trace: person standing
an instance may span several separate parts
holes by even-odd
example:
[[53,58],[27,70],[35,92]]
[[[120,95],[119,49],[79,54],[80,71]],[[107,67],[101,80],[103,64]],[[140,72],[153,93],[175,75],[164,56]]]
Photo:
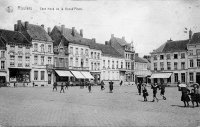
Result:
[[68,80],[65,85],[65,90],[67,88],[68,90],[69,82]]
[[33,86],[34,88],[35,84],[33,81]]
[[63,90],[63,94],[64,92],[64,85],[62,81],[61,86],[60,94]]
[[189,95],[190,95],[191,99],[191,101],[194,109],[194,102],[196,102],[197,103],[197,107],[198,107],[198,102],[196,101],[195,90],[193,89],[191,89],[191,91]]
[[143,97],[144,97],[144,101],[147,101],[148,92],[146,88],[146,87],[145,83],[142,87]]
[[120,84],[121,87],[123,83],[123,82],[121,79]]
[[91,91],[91,84],[92,83],[88,82],[88,89],[90,93]]
[[160,94],[163,98],[163,100],[166,100],[166,97],[164,96],[165,92],[165,87],[164,83],[161,83],[160,88],[159,86],[160,91],[161,89]]
[[58,83],[54,82],[53,87],[53,92],[55,88],[57,92],[57,84]]
[[198,105],[199,107],[198,102],[200,105],[200,92],[199,85],[195,85],[194,88],[195,100],[198,108]]
[[113,84],[112,79],[109,83],[110,93],[112,93],[113,89]]
[[101,84],[101,90],[104,90],[105,89],[104,86],[105,85],[102,79]]
[[157,97],[156,97],[158,86],[156,82],[155,84],[154,84],[151,86],[153,90],[153,98],[152,102],[156,101],[155,100],[156,98],[157,102],[159,101]]
[[139,81],[138,86],[137,85],[139,95],[141,95],[141,93],[142,81]]
[[[181,100],[182,101],[184,102],[184,106],[187,107],[189,107],[189,103],[190,99],[189,96],[190,90],[186,87],[180,87],[182,93]],[[186,104],[187,104],[187,105],[186,106]]]

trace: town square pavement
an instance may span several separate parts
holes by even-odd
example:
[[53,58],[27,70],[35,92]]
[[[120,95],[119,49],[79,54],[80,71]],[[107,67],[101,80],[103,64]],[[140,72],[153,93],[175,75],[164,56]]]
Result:
[[81,89],[78,87],[71,87],[63,93],[59,93],[60,87],[59,87],[57,92],[52,92],[52,87],[20,87],[16,88],[8,87],[4,87],[0,88],[0,127],[3,126],[109,126],[107,127],[114,126],[112,127],[121,126],[170,126],[183,127],[181,126],[195,127],[200,126],[200,107],[192,108],[191,103],[189,108],[185,108],[180,100],[181,94],[176,87],[166,87],[166,94],[167,100],[162,100],[161,96],[158,93],[159,102],[152,102],[152,90],[148,86],[148,91],[150,95],[148,97],[148,102],[143,102],[143,97],[137,93],[137,89],[135,85],[125,86],[121,86],[115,84],[113,93],[109,93],[108,87],[107,85],[105,91],[101,91],[99,86],[93,86],[90,94],[87,88]]

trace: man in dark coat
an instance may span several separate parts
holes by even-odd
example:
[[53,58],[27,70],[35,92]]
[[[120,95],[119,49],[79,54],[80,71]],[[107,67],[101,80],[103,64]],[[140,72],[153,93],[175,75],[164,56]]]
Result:
[[140,81],[137,87],[138,88],[138,92],[140,96],[141,94],[142,82],[143,81]]
[[55,88],[57,92],[57,84],[58,83],[54,82],[53,87],[53,92]]
[[113,87],[113,82],[111,80],[109,83],[110,92],[112,93]]
[[92,85],[89,81],[88,84],[88,89],[90,93],[91,91],[91,85]]
[[61,88],[60,93],[63,91],[64,94],[64,85],[65,84],[61,83]]

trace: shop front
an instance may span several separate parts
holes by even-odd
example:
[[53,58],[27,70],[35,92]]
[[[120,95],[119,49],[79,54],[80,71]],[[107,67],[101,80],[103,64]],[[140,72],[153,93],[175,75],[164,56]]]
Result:
[[162,82],[167,84],[168,83],[167,79],[168,81],[168,78],[170,78],[172,74],[173,73],[167,72],[165,73],[153,73],[150,78],[152,79],[152,83],[156,83],[160,84]]
[[0,87],[8,85],[6,83],[6,77],[7,73],[5,72],[0,72]]
[[70,71],[62,70],[56,70],[54,71],[55,73],[55,80],[53,81],[56,81],[58,85],[61,85],[61,83],[65,83],[64,84],[69,81],[72,81],[69,79],[74,77],[73,76]]

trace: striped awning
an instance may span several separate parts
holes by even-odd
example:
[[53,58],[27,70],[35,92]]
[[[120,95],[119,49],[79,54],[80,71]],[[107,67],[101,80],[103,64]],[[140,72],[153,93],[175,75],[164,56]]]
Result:
[[94,77],[89,73],[91,72],[87,72],[81,71],[81,72],[84,76],[85,78],[90,79],[94,79]]
[[55,70],[55,71],[59,76],[64,77],[73,77],[73,76],[70,71],[59,70]]
[[71,71],[72,74],[78,79],[85,79],[85,78],[80,71]]

